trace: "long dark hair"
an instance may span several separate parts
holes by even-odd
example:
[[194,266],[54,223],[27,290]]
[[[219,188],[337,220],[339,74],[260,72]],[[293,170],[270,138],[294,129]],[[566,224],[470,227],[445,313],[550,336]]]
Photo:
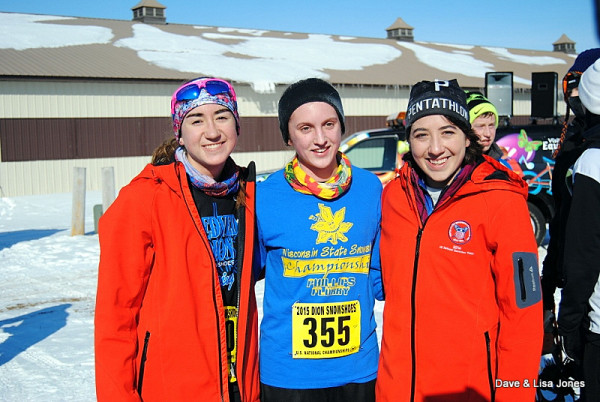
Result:
[[[463,122],[451,116],[444,115],[445,118],[462,131],[470,142],[469,146],[466,149],[464,158],[461,167],[466,165],[475,163],[479,159],[480,159],[483,152],[483,148],[481,144],[479,144],[479,138],[473,130]],[[410,150],[403,157],[404,161],[410,162],[411,166],[415,167],[414,159]],[[407,141],[410,135],[410,131],[407,135]]]

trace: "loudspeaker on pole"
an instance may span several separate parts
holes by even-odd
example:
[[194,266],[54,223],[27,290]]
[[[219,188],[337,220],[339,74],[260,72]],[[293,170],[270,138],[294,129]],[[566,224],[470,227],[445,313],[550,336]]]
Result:
[[552,118],[557,116],[558,74],[555,72],[533,72],[532,75],[531,102],[531,118]]
[[488,99],[497,109],[499,116],[502,116],[510,118],[513,114],[513,72],[488,72],[485,76],[485,95]]

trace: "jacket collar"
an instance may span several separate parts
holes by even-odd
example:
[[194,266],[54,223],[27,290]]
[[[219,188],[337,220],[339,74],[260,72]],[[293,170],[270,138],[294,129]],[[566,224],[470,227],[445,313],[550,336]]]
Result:
[[[464,168],[451,185],[444,190],[435,208],[454,201],[452,199],[478,194],[482,192],[499,189],[519,193],[526,199],[528,195],[528,185],[516,173],[508,169],[504,165],[487,155],[483,155],[471,168],[466,170]],[[421,218],[423,223],[428,215],[422,200],[423,194],[423,190],[419,184],[418,176],[414,168],[407,162],[402,166],[398,178],[403,188],[407,189],[407,195],[412,201]]]

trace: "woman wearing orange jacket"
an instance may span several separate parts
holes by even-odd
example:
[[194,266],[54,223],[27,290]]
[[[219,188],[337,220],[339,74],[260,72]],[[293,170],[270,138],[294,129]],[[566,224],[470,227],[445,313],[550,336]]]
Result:
[[239,136],[239,120],[235,91],[227,81],[211,78],[200,78],[186,83],[174,92],[171,104],[175,139],[158,148],[151,163],[125,188],[100,220],[100,259],[95,319],[96,388],[99,401],[187,401],[192,400],[257,402],[259,398],[257,315],[252,268],[255,188],[253,163],[247,169],[238,167],[230,157]]
[[381,268],[385,297],[382,341],[377,386],[377,401],[533,401],[542,341],[542,310],[536,245],[526,204],[527,186],[521,179],[491,158],[481,155],[481,147],[470,127],[465,95],[455,80],[417,83],[411,91],[406,121],[410,150],[398,177],[385,187],[382,202]]

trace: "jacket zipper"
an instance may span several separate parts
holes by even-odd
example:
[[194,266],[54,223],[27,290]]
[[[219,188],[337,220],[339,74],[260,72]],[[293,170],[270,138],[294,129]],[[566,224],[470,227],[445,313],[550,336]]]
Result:
[[484,335],[485,335],[486,348],[487,354],[487,360],[488,378],[490,390],[490,394],[491,402],[494,402],[495,398],[495,391],[493,377],[491,355],[491,341],[490,336],[487,330]]
[[418,263],[420,251],[420,243],[424,227],[420,227],[418,232],[416,241],[415,260],[414,259],[413,274],[411,296],[411,368],[412,372],[411,379],[411,392],[410,401],[414,401],[415,395],[416,373],[416,346],[415,337],[416,329],[415,331],[416,313],[416,291],[417,277]]
[[518,258],[518,274],[521,293],[521,301],[525,301],[527,299],[525,283],[524,276],[524,264],[522,258]]
[[[236,344],[236,354],[239,354],[239,346],[240,344],[239,339],[241,335],[239,328],[239,322],[240,304],[242,288],[242,272],[245,244],[245,229],[246,225],[245,214],[245,204],[239,208],[238,226],[237,249],[237,268],[236,279],[238,284],[237,299],[236,304],[238,317],[237,318],[238,327],[235,331],[237,335]],[[238,374],[238,366],[239,360],[236,355],[235,373],[238,384],[238,388],[240,389],[240,394],[242,391],[240,376]]]
[[[212,292],[214,308],[217,313],[215,318],[217,322],[217,328],[221,328],[221,324],[218,312],[219,310],[215,287],[213,286]],[[221,332],[217,331],[218,344],[219,352],[219,372],[221,376],[223,369],[223,362],[221,358],[222,352],[222,347],[221,342],[220,333]],[[223,384],[220,379],[219,384],[221,395],[221,401],[224,401],[225,398],[224,395],[225,390],[223,388]],[[211,269],[211,274],[212,282],[215,283],[215,275],[216,267],[211,263],[213,269]],[[214,261],[214,258],[211,260]]]
[[[416,318],[416,292],[417,280],[418,262],[420,254],[420,244],[425,225],[431,216],[440,209],[450,204],[450,201],[455,199],[456,195],[456,192],[441,203],[434,205],[433,210],[422,224],[417,234],[414,264],[413,267],[413,274],[411,296],[411,360],[412,358],[411,367],[412,372],[411,381],[411,386],[410,401],[414,402],[416,389],[416,342],[415,338],[416,330],[415,326]],[[418,212],[417,214],[418,219],[420,219]],[[418,211],[415,204],[414,208]],[[414,202],[414,193],[412,197]],[[440,198],[443,196],[440,193]]]
[[[238,340],[236,340],[236,364],[235,368],[236,372],[236,379],[238,383],[238,387],[242,400],[244,397],[241,376],[239,376],[238,366],[240,362],[239,355],[239,348],[240,342],[238,341],[241,335],[239,328],[239,317],[242,286],[242,271],[245,252],[245,241],[246,239],[245,232],[247,224],[246,219],[246,207],[248,200],[247,197],[240,209],[238,227],[237,252],[238,263],[237,278],[238,282],[237,305],[238,320],[237,318],[238,327],[236,330]],[[255,185],[255,175],[256,175],[254,162],[250,162],[248,166],[246,178],[246,189],[248,189],[249,184],[252,183]],[[252,265],[251,266],[251,276],[253,276]],[[244,332],[243,336],[246,337],[246,333]]]
[[[215,283],[215,277],[216,267],[214,263],[214,256],[212,256],[212,249],[203,235],[202,237],[202,231],[198,226],[195,220],[189,204],[184,190],[181,176],[179,175],[179,171],[177,167],[178,163],[176,161],[175,166],[176,173],[179,181],[181,193],[188,212],[197,231],[201,239],[211,256],[211,277],[213,285]],[[220,328],[221,324],[218,313],[219,309],[214,285],[212,287],[212,295],[214,308],[217,313],[216,315],[217,327]],[[219,371],[220,376],[223,370],[223,363],[221,358],[222,350],[221,340],[219,331],[217,331],[219,354]],[[223,402],[225,399],[222,379],[219,380],[219,385],[221,397],[221,401]],[[187,175],[184,179],[187,180]],[[196,209],[195,203],[194,206]]]
[[149,341],[150,336],[150,332],[146,331],[142,353],[140,364],[138,380],[137,389],[138,394],[141,398],[145,366],[146,361],[147,357],[147,352]]

